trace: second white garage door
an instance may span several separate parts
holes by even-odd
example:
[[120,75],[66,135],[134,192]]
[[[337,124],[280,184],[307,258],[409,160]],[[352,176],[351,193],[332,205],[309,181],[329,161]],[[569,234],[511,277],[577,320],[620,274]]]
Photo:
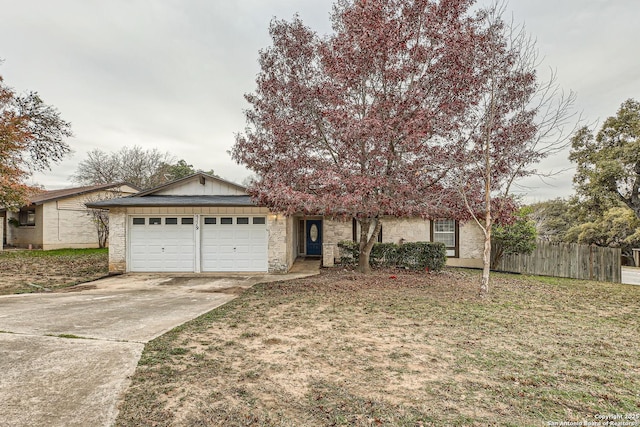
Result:
[[201,271],[206,272],[237,272],[267,271],[268,267],[267,253],[268,237],[265,217],[221,216],[204,216],[202,220],[201,243]]
[[197,215],[193,217],[131,217],[130,222],[130,271],[147,272],[266,272],[268,268],[268,235],[266,227],[266,217]]

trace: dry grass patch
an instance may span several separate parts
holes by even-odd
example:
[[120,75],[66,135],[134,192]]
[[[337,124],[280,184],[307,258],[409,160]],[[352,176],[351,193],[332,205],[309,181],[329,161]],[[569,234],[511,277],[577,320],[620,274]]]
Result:
[[568,280],[494,275],[491,297],[483,300],[477,299],[477,272],[451,269],[439,274],[380,272],[367,276],[342,270],[330,270],[317,277],[294,281],[260,285],[249,290],[234,301],[176,329],[147,344],[116,424],[122,426],[198,426],[399,425],[403,426],[452,425],[545,425],[546,421],[595,421],[596,414],[640,412],[640,287]]
[[108,274],[108,249],[62,249],[49,251],[35,250],[11,250],[0,252],[0,295],[31,292],[43,292],[71,286],[101,278]]

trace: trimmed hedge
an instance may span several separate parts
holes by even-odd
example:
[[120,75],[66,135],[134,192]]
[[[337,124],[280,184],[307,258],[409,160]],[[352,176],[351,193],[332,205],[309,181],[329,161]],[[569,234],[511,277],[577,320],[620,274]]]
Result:
[[[393,243],[375,243],[371,251],[370,258],[370,265],[373,267],[398,267],[416,270],[422,270],[439,271],[446,265],[446,249],[444,244],[439,242],[408,242],[400,245]],[[359,257],[359,243],[351,241],[342,241],[338,243],[341,255],[340,262],[344,265],[357,265]]]

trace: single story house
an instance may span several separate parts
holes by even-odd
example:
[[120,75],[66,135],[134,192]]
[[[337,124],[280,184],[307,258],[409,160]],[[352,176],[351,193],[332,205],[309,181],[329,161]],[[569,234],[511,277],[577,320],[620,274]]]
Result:
[[[267,207],[255,205],[244,187],[200,172],[156,188],[127,197],[90,203],[88,207],[109,209],[110,226],[109,269],[111,273],[144,272],[288,272],[297,257],[321,257],[325,266],[332,266],[339,256],[337,245],[339,241],[353,239],[356,232],[354,223],[320,216],[284,215],[270,211]],[[482,265],[483,235],[478,227],[471,223],[462,224],[453,220],[430,221],[417,218],[384,218],[381,242],[414,241],[443,241],[448,247],[448,265],[478,267]]]
[[22,207],[16,212],[0,209],[0,219],[2,220],[3,244],[16,247],[29,247],[47,250],[65,248],[84,248],[99,247],[96,227],[84,203],[136,193],[140,190],[128,184],[118,183],[105,184],[63,189],[43,192],[31,198],[28,204]]

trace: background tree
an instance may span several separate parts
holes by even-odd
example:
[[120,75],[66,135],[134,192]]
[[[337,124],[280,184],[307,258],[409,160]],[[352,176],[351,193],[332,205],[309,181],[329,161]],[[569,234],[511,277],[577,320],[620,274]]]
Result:
[[623,203],[635,213],[636,217],[640,218],[640,103],[630,98],[622,104],[616,115],[607,119],[596,136],[586,127],[582,128],[572,139],[572,148],[570,157],[577,165],[574,183],[580,201],[589,205],[591,210],[597,211],[603,214],[610,208],[614,201]]
[[[118,151],[109,153],[99,149],[95,149],[87,153],[87,158],[79,163],[76,171],[71,177],[73,181],[83,185],[105,184],[115,182],[126,182],[143,189],[149,189],[166,183],[170,181],[188,176],[196,172],[195,168],[184,160],[175,161],[175,157],[167,152],[163,153],[156,149],[149,149],[145,150],[138,146],[131,147],[124,147]],[[214,175],[213,170],[205,172]]]
[[560,91],[553,76],[545,82],[538,79],[536,70],[538,65],[536,45],[522,28],[505,22],[502,17],[505,9],[500,3],[479,12],[485,28],[477,65],[482,72],[482,93],[478,103],[467,114],[460,138],[460,151],[452,158],[459,167],[456,182],[468,213],[473,218],[484,234],[483,271],[479,293],[484,296],[489,290],[491,259],[491,236],[495,219],[509,214],[515,206],[510,195],[511,188],[516,180],[536,173],[534,165],[547,156],[560,150],[568,144],[562,130],[564,126],[571,117],[570,110],[575,98],[572,93],[566,96]]
[[543,241],[555,243],[564,242],[567,231],[579,222],[578,215],[575,204],[560,198],[555,199],[528,205],[531,210],[530,218],[534,222],[538,239]]
[[59,161],[71,151],[64,138],[72,136],[70,124],[61,119],[59,112],[55,108],[45,104],[36,92],[29,92],[23,95],[17,94],[5,84],[3,79],[0,75],[0,207],[15,209],[26,203],[30,194],[36,190],[26,184],[25,180],[31,176],[33,172],[50,168],[51,164]]
[[197,172],[190,163],[189,165],[185,160],[181,159],[174,164],[162,163],[159,168],[158,174],[161,174],[164,179],[170,181],[186,177]]
[[531,218],[535,223],[539,239],[555,243],[563,242],[570,243],[593,244],[599,246],[621,248],[623,257],[633,264],[632,248],[640,247],[640,221],[632,210],[620,201],[600,197],[595,201],[589,199],[573,196],[569,200],[557,199],[530,205],[531,212]]
[[81,161],[71,179],[76,182],[83,185],[103,184],[115,182],[126,182],[143,189],[148,189],[167,182],[166,178],[160,172],[163,165],[172,163],[175,159],[167,152],[163,153],[154,148],[145,150],[138,146],[124,147],[118,151],[109,153],[99,149],[95,149],[87,153],[87,159]]
[[564,239],[569,242],[575,242],[583,244],[594,244],[598,246],[620,248],[623,256],[633,265],[633,248],[640,247],[640,221],[634,212],[625,205],[609,208],[603,215],[596,218],[592,221],[573,226],[567,232]]
[[433,1],[427,0],[345,0],[336,2],[332,15],[333,33],[322,39],[296,17],[290,22],[273,20],[269,29],[274,44],[260,53],[261,70],[257,78],[256,92],[245,96],[251,107],[245,113],[247,127],[236,139],[232,152],[233,159],[251,169],[259,178],[251,187],[252,194],[260,202],[286,214],[301,213],[355,218],[360,225],[359,252],[359,270],[369,272],[369,253],[379,234],[383,215],[437,217],[444,215],[447,193],[446,176],[450,167],[447,163],[458,125],[476,99],[478,73],[474,60],[482,43],[477,34],[479,22],[469,13],[472,0]]
[[517,254],[531,254],[536,247],[537,234],[534,221],[530,217],[533,211],[530,207],[522,207],[517,211],[515,221],[505,224],[493,223],[492,237],[491,268],[495,269],[504,255]]
[[193,165],[189,164],[184,160],[180,159],[175,164],[163,163],[159,168],[157,174],[162,176],[166,181],[171,181],[186,177],[193,174],[197,172],[202,172],[213,176],[217,176],[212,168],[208,171],[198,170],[194,169]]

